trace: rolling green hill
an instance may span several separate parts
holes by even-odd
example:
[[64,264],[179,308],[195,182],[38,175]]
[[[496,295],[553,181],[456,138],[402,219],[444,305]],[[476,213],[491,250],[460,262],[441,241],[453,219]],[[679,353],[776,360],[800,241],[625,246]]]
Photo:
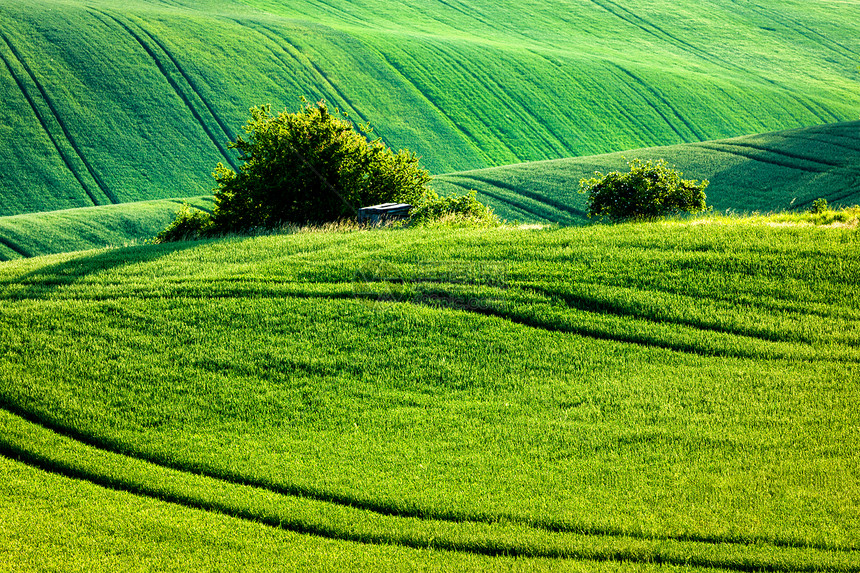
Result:
[[860,6],[852,2],[762,1],[717,0],[704,4],[690,0],[558,0],[551,2],[513,0],[327,1],[130,1],[118,6],[105,0],[1,0],[0,5],[0,159],[0,216],[207,193],[215,163],[236,161],[226,144],[242,127],[249,107],[263,102],[295,109],[300,96],[326,99],[360,121],[370,121],[389,146],[414,149],[434,173],[713,139],[857,118],[860,101],[857,66],[860,61]]
[[857,229],[756,225],[739,219],[718,224],[660,223],[539,230],[401,229],[299,234],[115,249],[5,262],[0,271],[0,568],[92,571],[274,569],[606,571],[860,571],[860,432],[858,428],[860,349]]
[[[834,207],[860,204],[860,122],[854,121],[715,141],[633,150],[612,154],[528,163],[440,175],[434,179],[433,187],[441,193],[461,193],[471,189],[477,190],[481,200],[492,206],[498,215],[510,221],[579,225],[587,221],[585,196],[578,193],[578,181],[596,171],[626,170],[625,158],[662,158],[684,171],[686,178],[709,179],[708,202],[717,212],[750,213],[806,210],[817,197],[825,198]],[[154,237],[174,216],[180,203],[175,199],[84,208],[53,212],[0,217],[0,260],[140,242]],[[190,199],[192,205],[209,210],[212,196]]]
[[440,193],[461,193],[466,189],[477,189],[481,200],[494,207],[498,215],[509,220],[553,222],[563,224],[582,224],[587,210],[586,197],[578,193],[580,179],[591,176],[594,172],[627,171],[626,159],[663,159],[683,172],[687,179],[709,179],[708,202],[716,211],[742,213],[805,210],[819,197],[836,206],[860,205],[860,122],[854,121],[713,141],[635,150],[596,156],[536,162],[442,175],[436,178],[433,185]]
[[0,261],[18,258],[99,248],[123,246],[132,243],[141,243],[152,238],[173,220],[183,202],[199,209],[209,211],[212,207],[212,195],[182,200],[169,199],[72,209],[57,211],[0,217]]

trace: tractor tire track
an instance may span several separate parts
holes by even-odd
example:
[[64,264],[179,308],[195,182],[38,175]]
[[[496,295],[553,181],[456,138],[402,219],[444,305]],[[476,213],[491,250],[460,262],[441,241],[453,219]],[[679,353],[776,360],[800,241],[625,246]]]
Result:
[[822,165],[833,168],[845,167],[845,163],[838,163],[822,160],[824,159],[814,159],[806,156],[761,145],[750,143],[735,141],[733,142],[724,142],[723,145],[728,145],[758,150],[810,163]]
[[[711,54],[705,50],[671,34],[655,24],[648,21],[625,8],[609,0],[588,0],[594,4],[627,23],[662,41],[666,41],[694,54],[704,60],[722,67],[738,70],[745,74],[749,73],[746,68],[717,56]],[[838,116],[831,111],[819,105],[822,111],[830,116],[830,118],[825,117],[799,96],[785,86],[776,81],[758,75],[758,79],[768,84],[779,88],[820,121],[826,123],[841,120]],[[608,6],[614,6],[614,10]],[[703,137],[699,140],[708,139]]]
[[[830,38],[818,31],[793,18],[785,16],[781,13],[756,4],[750,3],[750,7],[754,10],[774,20],[780,20],[783,22],[790,22],[798,33],[808,39],[819,38],[818,43],[833,52],[838,54],[843,57],[855,61],[860,59],[860,53]],[[738,4],[737,0],[730,0],[736,4]]]
[[[624,124],[627,126],[637,126],[637,128],[647,133],[651,138],[651,142],[655,144],[660,141],[660,137],[647,125],[642,124],[622,105],[614,98],[606,98],[602,103],[610,105],[612,111],[602,114],[609,117],[622,116],[625,120]],[[571,80],[584,86],[584,82],[578,78],[573,78],[559,61],[548,55],[532,50],[526,50],[531,54],[546,61],[556,69],[556,77],[563,75]],[[571,156],[581,155],[572,150]],[[600,89],[596,87],[588,90],[593,92]]]
[[[273,28],[259,22],[253,24],[236,21],[240,24],[254,30],[271,41],[298,64],[303,67],[309,65],[314,72],[319,76],[334,95],[346,104],[349,108],[360,120],[363,125],[370,125],[370,120],[358,108],[347,94],[336,85],[324,70],[287,37]],[[303,56],[306,61],[302,61]]]
[[[110,25],[106,18],[122,28],[138,43],[152,60],[175,93],[179,97],[219,152],[234,170],[238,171],[238,165],[234,156],[217,136],[205,120],[194,104],[191,97],[187,94],[169,71],[162,58],[156,53],[156,49],[139,34],[133,30],[131,26],[113,15],[91,7],[89,9],[92,14],[106,24]],[[206,103],[187,80],[183,72],[174,64],[180,76],[186,80],[186,84],[191,92],[199,98],[208,109]],[[153,43],[160,45],[145,29],[141,28],[144,34],[148,35]],[[173,63],[171,56],[162,49],[164,56]],[[224,130],[219,120],[213,115],[214,121]],[[224,131],[225,135],[229,138],[228,132]]]
[[[454,56],[440,45],[428,45],[428,50],[453,63],[454,68],[460,71],[462,76],[469,78],[480,88],[482,92],[494,95],[505,107],[505,111],[509,111],[516,115],[526,125],[539,125],[543,122],[538,121],[506,92],[498,83],[489,78],[484,78],[480,76],[471,68],[462,64],[461,59]],[[505,143],[508,138],[505,134],[499,131],[497,124],[493,124],[483,121],[484,126],[519,162],[523,159],[512,148]],[[560,139],[554,136],[557,141],[553,141],[541,130],[532,130],[533,136],[540,138],[545,146],[552,148],[561,148],[565,153],[573,154]],[[546,128],[545,124],[540,126]]]
[[[0,31],[0,37],[6,45],[18,64],[24,71],[40,95],[49,110],[49,114],[60,129],[63,137],[71,149],[72,153],[63,151],[58,139],[48,126],[48,122],[33,97],[26,88],[22,79],[15,73],[10,61],[4,55],[0,55],[13,78],[25,97],[41,125],[69,170],[70,170],[94,205],[105,204],[97,199],[97,195],[104,195],[110,203],[115,204],[119,203],[117,196],[112,192],[86,158],[63,120],[61,115],[43,86],[18,50],[13,45],[6,34]],[[75,156],[98,188],[99,193],[94,192],[88,184],[84,182],[84,177],[79,169],[73,165]]]
[[138,22],[137,25],[161,50],[168,58],[183,78],[190,88],[193,93],[202,102],[209,114],[214,120],[228,140],[236,140],[236,135],[230,127],[224,122],[211,104],[202,94],[196,83],[191,75],[187,73],[183,67],[169,49],[152,33],[147,30],[144,25]]
[[[512,199],[497,193],[483,189],[477,191],[500,202],[508,204],[513,208],[525,214],[530,215],[542,220],[548,220],[547,213],[542,213],[521,203],[517,203]],[[468,191],[473,190],[473,187],[463,182],[447,179],[446,182],[457,186]]]
[[428,103],[432,110],[436,112],[453,130],[461,135],[474,152],[478,155],[489,165],[495,164],[488,154],[477,145],[478,139],[472,134],[468,128],[455,121],[454,118],[444,111],[436,101],[415,82],[397,65],[388,58],[382,51],[367,45],[368,50],[376,54],[387,67],[395,72],[396,76],[400,78],[406,84],[412,87],[421,98]]
[[815,169],[787,163],[771,159],[751,153],[732,149],[729,144],[706,143],[695,143],[694,146],[740,157],[785,168],[812,173],[826,173],[830,169]]
[[[539,558],[569,561],[614,562],[661,564],[691,567],[706,567],[727,571],[748,572],[759,571],[770,572],[795,571],[810,573],[821,569],[813,564],[783,564],[763,558],[730,559],[689,554],[685,551],[659,548],[644,542],[641,547],[617,549],[603,545],[596,547],[569,547],[555,546],[531,547],[526,543],[501,539],[498,533],[460,541],[455,534],[444,532],[438,537],[436,532],[409,533],[396,531],[389,525],[386,533],[356,527],[348,529],[327,523],[323,518],[310,522],[284,514],[277,507],[249,508],[230,501],[234,496],[228,494],[214,500],[205,490],[206,486],[191,476],[164,475],[158,484],[142,483],[81,464],[67,465],[48,454],[30,451],[0,436],[0,456],[38,470],[105,488],[190,509],[206,511],[281,530],[328,539],[347,541],[368,545],[382,545],[424,550],[430,549],[493,557]],[[840,573],[858,573],[860,568],[848,566],[829,569]],[[235,494],[250,495],[258,502],[267,498],[257,493],[228,491]],[[185,487],[176,487],[177,482]]]
[[519,187],[500,181],[485,177],[474,175],[460,174],[460,177],[473,180],[504,189],[508,190],[516,194],[524,196],[536,202],[547,205],[559,211],[565,212],[578,218],[585,218],[587,213],[560,202]]
[[[296,518],[271,509],[267,502],[268,512],[254,511],[244,504],[225,502],[235,496],[222,495],[237,486],[246,494],[263,495],[273,494],[284,498],[307,497],[278,491],[267,484],[241,477],[228,479],[210,470],[184,467],[170,457],[160,460],[133,450],[127,445],[105,441],[52,418],[18,406],[5,396],[0,395],[0,409],[26,423],[32,424],[51,437],[28,441],[25,448],[10,437],[0,436],[0,454],[47,471],[114,489],[199,509],[205,509],[303,533],[367,543],[390,543],[411,547],[426,547],[429,541],[420,534],[404,535],[381,534],[368,529],[361,533],[332,526],[325,517]],[[608,554],[590,552],[586,555],[553,544],[537,551],[525,545],[493,542],[487,538],[486,531],[499,523],[512,522],[523,527],[552,534],[573,534],[589,538],[611,538],[734,546],[743,548],[758,544],[791,549],[807,549],[853,555],[857,550],[826,544],[808,544],[788,538],[754,538],[735,536],[690,534],[652,535],[613,528],[571,525],[500,515],[437,514],[415,508],[407,512],[379,512],[330,497],[309,500],[339,506],[351,513],[374,513],[388,525],[387,530],[392,531],[393,519],[405,518],[425,522],[439,522],[482,527],[486,534],[465,545],[443,535],[436,548],[494,555],[513,554],[530,557],[545,557],[569,559],[594,559],[611,561],[637,559],[638,552],[610,550]],[[815,570],[802,567],[798,569],[777,565],[779,560],[772,562],[753,559],[755,563],[698,556],[692,559],[702,566],[741,571]],[[63,456],[55,435],[70,441],[72,446],[92,449],[101,457],[110,458],[112,471],[100,470],[97,463],[82,461],[86,456]],[[689,564],[687,550],[683,549],[681,560],[656,548],[647,552],[647,560],[657,559],[668,563]],[[140,474],[142,465],[146,473],[159,472],[159,480],[125,477]],[[206,494],[209,487],[218,488],[221,494]],[[860,569],[842,568],[838,570],[855,572]]]
[[[611,65],[624,74],[629,79],[634,80],[634,84],[640,88],[636,90],[649,107],[653,109],[676,134],[680,139],[681,142],[686,142],[690,139],[681,132],[663,111],[660,105],[653,103],[650,98],[645,95],[642,90],[650,94],[674,112],[677,118],[678,114],[673,107],[669,106],[665,99],[657,93],[655,89],[638,77],[623,67],[616,63],[612,62]],[[680,119],[684,122],[683,118]]]

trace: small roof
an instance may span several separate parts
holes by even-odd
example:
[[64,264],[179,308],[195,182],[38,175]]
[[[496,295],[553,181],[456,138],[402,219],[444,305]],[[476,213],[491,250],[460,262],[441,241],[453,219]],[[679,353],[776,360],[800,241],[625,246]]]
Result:
[[397,203],[383,203],[376,205],[370,206],[359,209],[360,211],[365,210],[383,211],[392,210],[404,209],[413,207],[409,204]]

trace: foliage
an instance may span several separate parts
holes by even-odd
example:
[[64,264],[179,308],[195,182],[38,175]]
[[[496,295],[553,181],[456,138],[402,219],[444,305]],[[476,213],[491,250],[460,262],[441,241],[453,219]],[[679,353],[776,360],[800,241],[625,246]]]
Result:
[[155,237],[155,243],[162,243],[197,239],[205,236],[210,233],[212,226],[212,218],[210,214],[199,209],[191,207],[188,203],[183,203],[174,220],[163,230]]
[[818,198],[813,201],[809,211],[814,214],[821,214],[829,210],[828,203],[825,198]]
[[629,173],[613,172],[605,175],[596,171],[597,177],[580,179],[580,192],[588,195],[588,217],[603,218],[615,221],[656,218],[684,213],[699,213],[707,210],[705,190],[709,182],[705,180],[700,182],[681,179],[682,173],[668,167],[664,159],[643,162],[639,159],[628,161]]
[[324,223],[355,215],[358,207],[385,202],[415,202],[425,191],[430,179],[429,172],[420,167],[417,156],[404,150],[395,153],[378,139],[368,142],[369,127],[365,126],[356,131],[344,114],[330,112],[325,102],[311,104],[305,100],[301,111],[272,116],[269,105],[251,108],[251,120],[243,127],[247,137],[239,136],[229,147],[239,150],[242,164],[238,173],[220,163],[213,174],[218,184],[215,194],[215,208],[212,220],[213,228],[221,232],[240,231],[258,227],[273,228],[289,223]]
[[497,225],[500,221],[491,208],[478,201],[476,191],[472,190],[463,195],[455,195],[440,197],[435,191],[429,190],[413,207],[410,213],[410,222],[417,224],[425,224],[445,219],[449,221],[459,221],[472,224],[487,226]]

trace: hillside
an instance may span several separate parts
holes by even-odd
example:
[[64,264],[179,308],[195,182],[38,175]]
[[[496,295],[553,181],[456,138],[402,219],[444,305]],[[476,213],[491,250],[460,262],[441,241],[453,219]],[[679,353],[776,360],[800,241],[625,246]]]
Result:
[[214,164],[236,160],[225,144],[240,131],[250,106],[263,103],[295,110],[300,96],[324,98],[360,121],[370,121],[388,145],[415,150],[434,174],[720,138],[854,119],[860,106],[858,3],[789,0],[774,8],[765,2],[662,0],[454,1],[248,1],[132,0],[118,8],[106,0],[3,0],[0,4],[0,154],[0,216],[209,193]]
[[664,159],[684,173],[686,179],[709,179],[710,184],[706,191],[709,205],[719,212],[750,213],[758,211],[765,213],[808,209],[816,198],[824,198],[834,206],[850,206],[860,204],[860,120],[714,141],[634,150],[604,155],[530,163],[441,175],[433,183],[439,193],[461,193],[466,189],[477,189],[481,200],[492,206],[501,217],[511,220],[579,224],[583,222],[587,208],[586,197],[578,193],[580,179],[591,176],[595,172],[627,171],[626,159]]
[[[431,184],[438,192],[459,194],[472,189],[503,218],[512,221],[579,225],[587,222],[585,196],[577,193],[579,180],[596,171],[626,170],[625,158],[663,158],[683,171],[687,178],[709,179],[708,202],[717,212],[749,213],[805,210],[820,196],[836,207],[860,204],[860,122],[854,121],[714,141],[635,150],[595,156],[536,162],[439,175]],[[163,200],[0,217],[0,260],[143,242],[153,237],[172,220],[180,204],[180,200]],[[212,195],[189,199],[192,205],[209,210]]]
[[710,224],[636,224],[544,230],[411,229],[299,234],[106,250],[7,262],[0,267],[0,570],[241,570],[265,563],[275,569],[605,571],[860,571],[860,500],[857,487],[860,350],[857,229],[784,227],[727,221]]

